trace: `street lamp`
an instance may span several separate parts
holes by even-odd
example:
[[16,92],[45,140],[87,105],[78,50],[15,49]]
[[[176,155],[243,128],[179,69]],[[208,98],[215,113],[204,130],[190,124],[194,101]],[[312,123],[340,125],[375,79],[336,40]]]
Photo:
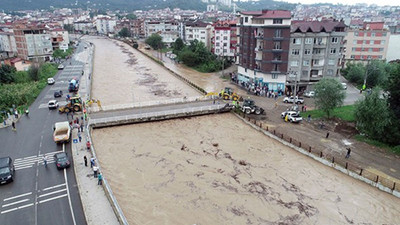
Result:
[[293,93],[294,95],[293,106],[295,105],[297,93],[297,72],[295,71],[291,71],[290,69],[288,77],[289,76],[291,78],[293,78],[294,82],[294,89]]

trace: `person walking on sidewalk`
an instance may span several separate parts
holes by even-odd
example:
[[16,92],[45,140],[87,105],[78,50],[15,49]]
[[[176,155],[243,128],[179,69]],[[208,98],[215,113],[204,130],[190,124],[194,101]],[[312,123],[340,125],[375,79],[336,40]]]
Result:
[[347,153],[345,157],[345,158],[349,158],[351,153],[351,148],[349,147],[347,148],[345,149],[347,149]]
[[[81,142],[82,138],[81,134],[78,132],[78,138],[79,138],[79,142]],[[79,129],[79,128],[78,128]],[[79,131],[79,130],[78,131]]]
[[91,166],[92,169],[94,165],[95,167],[95,160],[93,156],[90,160]]
[[16,126],[14,121],[12,121],[12,130],[15,131],[16,131]]
[[102,175],[100,172],[98,175],[98,185],[102,185],[102,178],[103,180]]
[[86,168],[87,166],[87,158],[85,154],[84,158],[84,162]]
[[94,177],[97,178],[98,174],[98,169],[100,169],[96,166],[93,166]]

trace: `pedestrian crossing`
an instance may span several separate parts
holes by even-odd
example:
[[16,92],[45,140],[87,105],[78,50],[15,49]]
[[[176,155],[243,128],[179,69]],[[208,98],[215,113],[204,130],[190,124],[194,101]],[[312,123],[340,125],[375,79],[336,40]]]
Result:
[[63,151],[54,151],[56,152],[52,152],[38,155],[39,156],[31,156],[22,158],[18,158],[14,160],[14,164],[15,170],[20,170],[24,169],[31,168],[35,165],[44,165],[43,158],[44,155],[46,155],[48,164],[53,163],[54,161],[54,154],[61,152]]
[[51,186],[37,191],[36,193],[30,192],[25,193],[3,199],[2,204],[0,210],[0,214],[4,214],[8,213],[40,204],[66,197],[68,196],[67,188],[66,183],[62,183],[57,185]]

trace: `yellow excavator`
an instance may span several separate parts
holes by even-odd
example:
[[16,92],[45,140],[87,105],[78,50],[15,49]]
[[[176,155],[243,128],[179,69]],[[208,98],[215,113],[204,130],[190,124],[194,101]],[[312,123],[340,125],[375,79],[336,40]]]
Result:
[[59,113],[68,113],[73,111],[74,112],[78,112],[82,110],[82,99],[78,96],[73,96],[75,97],[70,97],[69,101],[66,105],[59,107]]
[[225,100],[230,100],[237,101],[241,99],[238,94],[234,92],[232,88],[228,87],[224,87],[226,88],[222,90],[220,94],[220,98],[221,97]]

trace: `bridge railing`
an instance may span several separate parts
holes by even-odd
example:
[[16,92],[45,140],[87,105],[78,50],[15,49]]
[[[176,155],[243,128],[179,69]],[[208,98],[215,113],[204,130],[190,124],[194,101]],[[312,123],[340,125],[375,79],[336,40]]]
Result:
[[122,110],[123,109],[137,108],[153,106],[158,105],[162,105],[175,104],[192,102],[201,101],[205,101],[213,99],[213,96],[194,96],[192,97],[186,97],[170,99],[153,101],[139,102],[124,104],[108,105],[100,107],[94,103],[92,105],[90,108],[90,112],[97,112],[101,110],[104,111]]

